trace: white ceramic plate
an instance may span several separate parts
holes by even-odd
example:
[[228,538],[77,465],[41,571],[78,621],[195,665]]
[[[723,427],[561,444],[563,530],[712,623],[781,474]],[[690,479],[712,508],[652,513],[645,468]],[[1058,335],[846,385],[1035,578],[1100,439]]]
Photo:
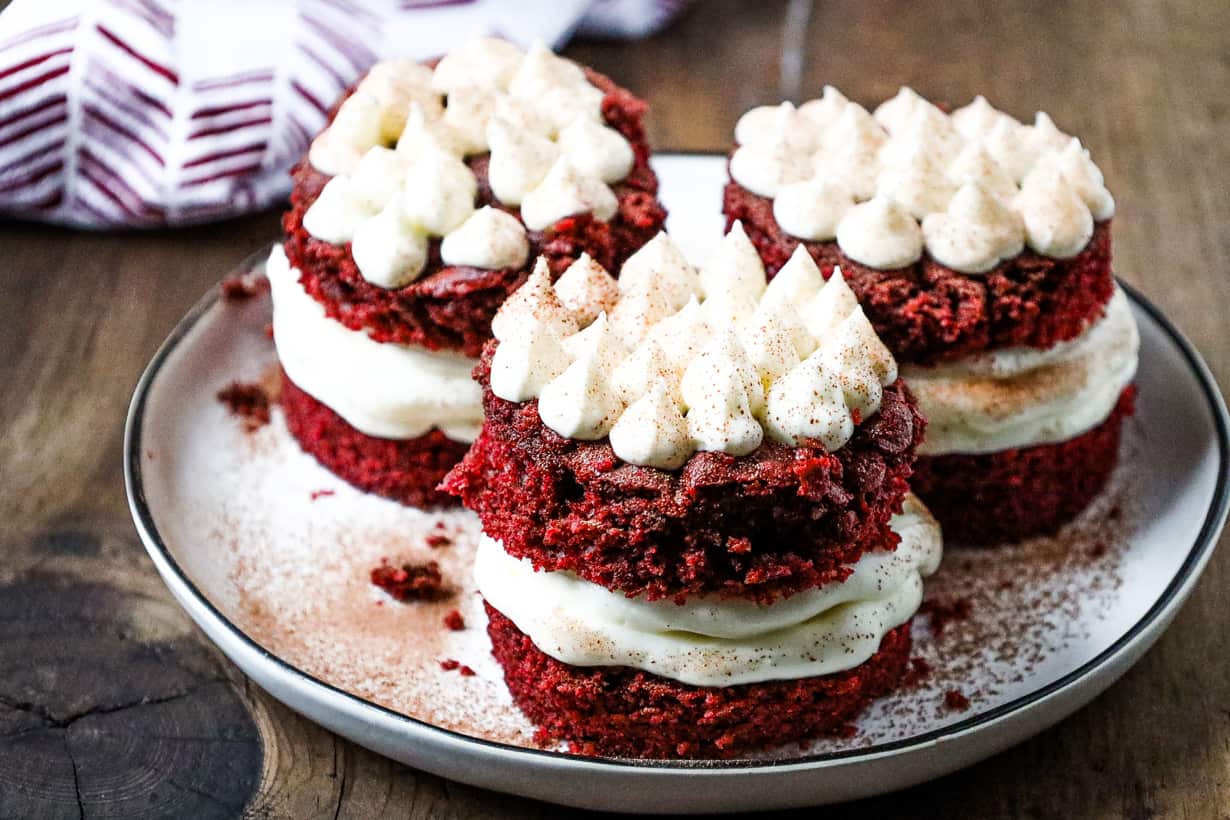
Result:
[[[158,570],[183,607],[230,658],[272,696],[343,736],[406,764],[479,786],[581,807],[622,811],[700,812],[779,808],[839,801],[894,790],[956,770],[1016,743],[1072,713],[1116,680],[1160,635],[1190,592],[1214,547],[1227,511],[1227,416],[1220,394],[1196,352],[1156,309],[1129,289],[1142,336],[1139,412],[1126,429],[1123,468],[1094,507],[1061,535],[995,551],[950,551],[927,593],[936,614],[964,606],[969,612],[940,630],[939,614],[920,616],[915,627],[915,653],[931,671],[868,711],[851,739],[829,739],[736,761],[656,762],[587,758],[533,746],[532,728],[512,706],[487,647],[479,601],[466,570],[476,524],[464,510],[433,515],[354,492],[297,450],[275,412],[272,424],[248,433],[214,398],[230,381],[270,378],[275,358],[263,330],[270,317],[267,297],[229,305],[214,290],[188,314],[155,356],[136,389],[126,431],[126,480],[135,524]],[[725,164],[721,157],[673,155],[656,160],[673,236],[697,259],[720,237],[723,223],[718,211]],[[367,583],[367,572],[382,559],[438,559],[458,595],[444,604],[396,604]],[[457,607],[469,626],[456,633],[440,626],[444,612]],[[450,535],[451,546],[431,550],[423,539],[438,526]],[[477,674],[466,677],[439,667],[447,657],[472,666]],[[956,689],[971,700],[964,712],[945,706],[945,694]]]

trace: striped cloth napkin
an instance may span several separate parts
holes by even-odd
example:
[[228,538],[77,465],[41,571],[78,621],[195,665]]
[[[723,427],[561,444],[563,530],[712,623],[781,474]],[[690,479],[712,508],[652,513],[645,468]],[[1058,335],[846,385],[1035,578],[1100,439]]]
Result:
[[663,27],[689,0],[264,0],[14,0],[0,18],[0,214],[87,228],[156,227],[214,220],[265,207],[289,193],[288,168],[304,153],[336,97],[379,58],[436,56],[475,34],[495,34],[526,46],[538,39],[558,48],[573,34],[638,38]]

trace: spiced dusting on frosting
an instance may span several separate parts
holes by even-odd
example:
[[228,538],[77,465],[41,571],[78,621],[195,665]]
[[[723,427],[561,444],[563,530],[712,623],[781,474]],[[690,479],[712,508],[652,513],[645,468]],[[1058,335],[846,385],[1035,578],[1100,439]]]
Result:
[[870,113],[828,86],[821,97],[797,107],[788,102],[751,109],[735,125],[736,148],[729,165],[732,178],[751,193],[773,200],[773,216],[786,234],[811,242],[834,240],[849,258],[874,269],[893,270],[913,264],[926,252],[943,265],[966,274],[982,274],[1027,246],[1042,255],[1063,260],[1075,256],[1090,242],[1094,223],[1114,216],[1114,202],[1096,165],[1078,139],[1063,133],[1043,111],[1029,126],[994,108],[982,97],[948,114],[907,87]]
[[858,418],[869,418],[878,411],[883,388],[897,379],[897,363],[875,333],[838,269],[826,282],[808,254],[800,249],[772,282],[738,222],[699,271],[691,266],[664,232],[627,260],[617,284],[591,260],[581,260],[553,287],[542,263],[498,313],[492,327],[499,342],[490,365],[493,393],[509,401],[536,400],[542,423],[565,438],[592,440],[609,436],[616,455],[629,463],[674,470],[698,450],[747,456],[767,438],[793,446],[804,439],[821,441],[832,452],[848,442]]
[[[434,68],[400,59],[377,64],[341,106],[331,124],[313,142],[308,159],[317,170],[333,176],[302,219],[311,236],[336,245],[350,242],[357,267],[366,281],[383,288],[398,289],[420,277],[428,264],[428,240],[441,237],[444,263],[491,270],[521,267],[528,252],[527,230],[540,231],[568,216],[587,213],[604,222],[615,216],[619,202],[611,187],[632,173],[636,153],[626,138],[602,119],[603,91],[592,84],[581,67],[537,44],[526,51],[502,40],[479,37],[447,55]],[[489,206],[475,210],[478,181],[465,159],[489,152],[489,185],[499,205],[520,210],[521,219]]]

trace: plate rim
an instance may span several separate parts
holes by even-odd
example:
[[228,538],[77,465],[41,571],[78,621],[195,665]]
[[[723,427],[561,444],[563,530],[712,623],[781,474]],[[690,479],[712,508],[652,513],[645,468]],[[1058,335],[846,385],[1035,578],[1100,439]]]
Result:
[[[1146,312],[1177,348],[1196,378],[1213,419],[1219,466],[1212,502],[1184,561],[1153,605],[1106,649],[1069,673],[1035,690],[979,714],[916,735],[870,746],[775,760],[663,760],[590,756],[526,747],[469,735],[399,712],[349,692],[295,666],[258,643],[220,611],[179,564],[159,533],[145,495],[140,447],[146,405],[153,383],[171,356],[204,316],[221,300],[221,283],[215,285],[186,313],[155,352],[135,386],[124,429],[123,462],[126,496],[137,532],[157,567],[164,566],[220,630],[286,675],[402,723],[414,731],[446,741],[482,746],[495,753],[530,756],[540,762],[626,770],[697,773],[777,771],[799,767],[827,767],[857,759],[873,759],[936,745],[1025,710],[1058,693],[1074,687],[1111,662],[1168,615],[1178,596],[1190,588],[1215,548],[1230,507],[1230,416],[1212,373],[1192,343],[1158,307],[1131,285],[1118,279],[1132,302]],[[235,270],[248,271],[261,262],[271,246],[246,257]],[[656,157],[703,157],[706,153],[658,153]]]

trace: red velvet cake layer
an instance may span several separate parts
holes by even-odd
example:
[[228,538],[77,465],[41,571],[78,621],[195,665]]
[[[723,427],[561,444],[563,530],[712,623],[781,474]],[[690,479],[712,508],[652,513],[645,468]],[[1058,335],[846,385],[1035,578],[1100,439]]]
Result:
[[725,187],[723,208],[729,224],[739,219],[764,262],[770,277],[785,263],[798,245],[803,243],[827,279],[837,264],[882,340],[900,362],[926,364],[953,360],[992,349],[1022,346],[1044,349],[1075,337],[1102,314],[1115,288],[1111,266],[1111,221],[1098,222],[1086,248],[1070,259],[1053,259],[1027,250],[984,274],[966,275],[937,263],[927,255],[909,267],[883,271],[867,267],[845,256],[835,241],[804,242],[783,232],[773,216],[773,201],[754,194],[732,181]]
[[739,458],[716,452],[696,453],[680,470],[668,471],[628,464],[615,456],[608,442],[567,440],[547,428],[538,417],[536,401],[517,405],[494,396],[488,384],[492,344],[475,372],[484,390],[485,428],[464,460],[449,475],[442,486],[479,515],[486,533],[500,541],[511,556],[530,559],[539,570],[568,570],[604,587],[658,599],[713,591],[763,600],[846,578],[850,565],[865,551],[895,544],[888,519],[899,511],[925,425],[912,396],[900,381],[885,389],[880,412],[858,425],[850,442],[833,454],[817,443],[792,448],[768,440],[750,455]]
[[1078,437],[1059,443],[981,454],[952,454],[918,458],[910,485],[942,524],[946,542],[984,544],[1018,540],[1027,536],[1053,532],[1079,514],[1105,486],[1118,461],[1122,424],[1134,409],[1135,387],[1125,389],[1112,413],[1103,423]]
[[[529,231],[530,252],[523,268],[494,270],[442,265],[438,239],[432,241],[425,274],[398,290],[385,289],[365,281],[356,266],[348,244],[336,245],[312,238],[303,227],[303,217],[330,177],[315,170],[305,158],[294,168],[290,210],[284,216],[285,250],[292,266],[300,271],[303,288],[325,307],[327,314],[355,330],[366,329],[375,340],[422,346],[430,350],[451,349],[476,358],[490,335],[490,322],[501,303],[525,280],[539,254],[546,256],[556,276],[585,251],[614,275],[622,262],[661,230],[667,213],[656,198],[658,182],[649,165],[649,149],[644,132],[645,103],[601,74],[586,70],[591,83],[606,93],[602,108],[607,125],[619,131],[632,145],[636,161],[628,176],[611,187],[620,202],[616,215],[606,223],[587,215],[564,218],[544,231]],[[467,160],[478,181],[478,206],[491,205],[515,214],[518,210],[495,202],[487,180],[488,154]]]
[[457,500],[435,489],[445,475],[465,454],[470,445],[450,439],[437,429],[414,439],[397,440],[372,437],[358,431],[332,410],[299,388],[283,372],[280,402],[290,432],[304,450],[337,476],[360,489],[416,507],[453,506]]
[[876,698],[893,690],[905,676],[911,644],[909,623],[887,632],[876,654],[854,669],[825,676],[724,687],[693,687],[627,667],[572,667],[543,654],[507,617],[486,604],[494,655],[504,669],[506,683],[520,709],[539,727],[540,739],[567,739],[574,753],[636,758],[725,758],[829,734],[845,733],[852,719]]

